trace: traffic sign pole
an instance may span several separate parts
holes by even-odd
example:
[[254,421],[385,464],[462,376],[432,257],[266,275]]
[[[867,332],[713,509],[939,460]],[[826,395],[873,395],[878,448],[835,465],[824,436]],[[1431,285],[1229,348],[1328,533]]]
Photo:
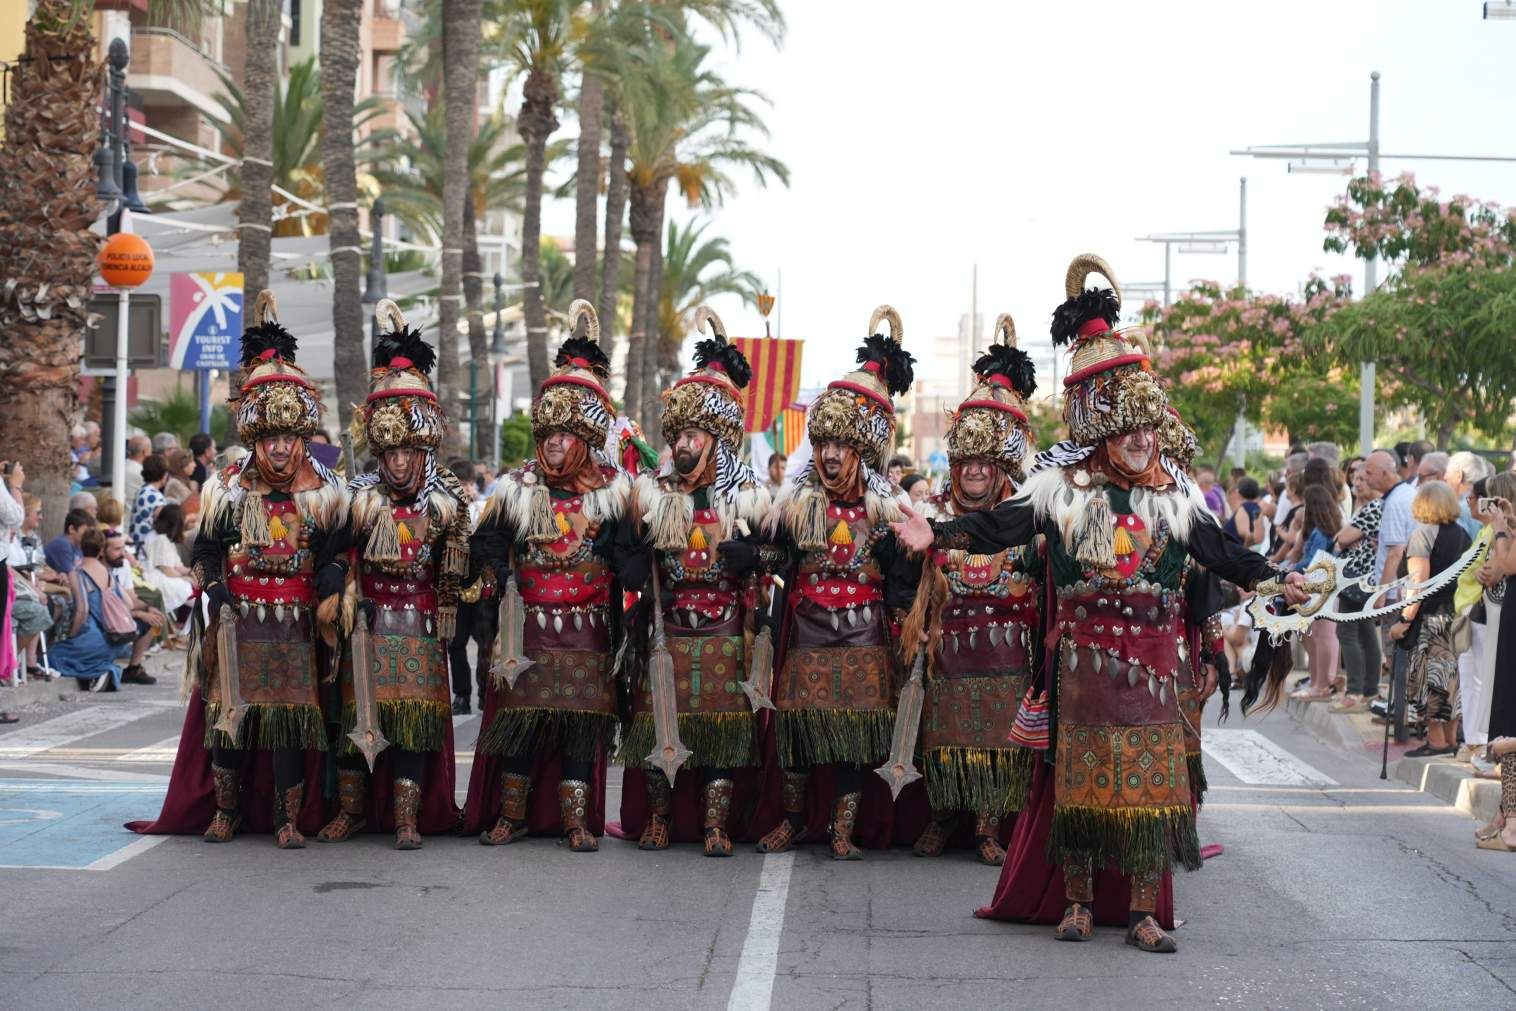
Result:
[[125,452],[127,415],[128,383],[127,365],[129,324],[130,288],[118,288],[118,310],[115,365],[115,377],[116,393],[113,403],[112,490],[113,496],[122,504],[125,516],[129,518],[132,504],[125,501]]

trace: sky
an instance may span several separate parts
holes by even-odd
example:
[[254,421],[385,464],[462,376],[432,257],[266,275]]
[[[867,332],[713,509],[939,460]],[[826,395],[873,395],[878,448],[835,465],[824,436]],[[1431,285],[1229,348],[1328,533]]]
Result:
[[[1325,0],[1030,3],[807,0],[783,4],[789,30],[778,52],[754,33],[717,63],[730,82],[759,89],[771,100],[769,149],[790,166],[792,185],[761,190],[749,177],[713,217],[712,233],[727,236],[739,266],[757,272],[780,298],[783,337],[805,338],[804,382],[821,385],[848,369],[874,306],[890,302],[902,315],[906,346],[921,356],[933,334],[955,333],[970,304],[972,267],[978,265],[978,307],[987,324],[1000,312],[1012,313],[1023,345],[1040,361],[1044,392],[1051,386],[1047,324],[1071,257],[1093,251],[1110,261],[1122,284],[1163,280],[1163,247],[1135,240],[1152,232],[1237,228],[1239,177],[1248,177],[1248,283],[1256,291],[1295,292],[1310,273],[1352,273],[1361,292],[1362,264],[1322,251],[1324,210],[1347,181],[1344,176],[1287,174],[1284,162],[1231,156],[1228,151],[1252,145],[1367,140],[1371,70],[1381,72],[1380,148],[1385,152],[1516,156],[1516,118],[1507,68],[1516,48],[1516,21],[1483,21],[1480,0]],[[1411,170],[1422,183],[1516,206],[1516,164],[1383,160],[1385,176]],[[1176,254],[1171,272],[1177,287],[1194,278],[1235,281],[1236,255]],[[734,298],[714,302],[733,336],[761,333],[761,317]],[[544,233],[572,235],[572,202],[545,207]],[[670,211],[681,220],[698,214],[671,196]],[[917,369],[930,373],[953,364],[922,361]]]

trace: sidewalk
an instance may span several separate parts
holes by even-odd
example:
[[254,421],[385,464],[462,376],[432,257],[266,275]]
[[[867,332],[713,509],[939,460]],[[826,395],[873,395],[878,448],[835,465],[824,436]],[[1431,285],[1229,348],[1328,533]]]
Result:
[[[1499,808],[1500,786],[1499,781],[1478,779],[1469,764],[1445,758],[1404,758],[1404,754],[1418,743],[1396,744],[1392,739],[1389,744],[1388,775],[1424,793],[1428,793],[1483,822],[1492,819]],[[1377,765],[1381,763],[1386,728],[1373,722],[1370,713],[1332,713],[1330,702],[1308,702],[1287,699],[1285,708],[1289,715],[1324,743],[1350,751],[1361,752]]]
[[[78,690],[76,678],[57,678],[49,682],[30,680],[23,684],[10,687],[0,687],[0,711],[17,712],[39,704],[58,702],[79,702],[98,700],[100,696]],[[158,679],[159,685],[177,686],[185,660],[185,651],[164,649],[145,658],[143,664],[144,671]],[[122,685],[122,692],[142,691],[143,686]]]

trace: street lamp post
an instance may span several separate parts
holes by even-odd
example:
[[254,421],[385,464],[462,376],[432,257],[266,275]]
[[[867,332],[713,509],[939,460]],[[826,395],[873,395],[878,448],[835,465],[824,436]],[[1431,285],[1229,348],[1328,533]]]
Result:
[[503,317],[504,296],[503,292],[505,281],[501,272],[495,272],[492,277],[494,317],[489,355],[491,370],[490,426],[491,440],[489,456],[493,470],[498,471],[500,464],[500,440],[499,391],[496,387],[499,366],[506,356]]
[[[1381,159],[1425,161],[1516,162],[1516,157],[1483,155],[1458,155],[1411,153],[1383,153],[1379,147],[1380,72],[1374,71],[1371,75],[1369,125],[1369,138],[1365,141],[1332,142],[1301,144],[1257,145],[1230,151],[1232,155],[1285,160],[1288,173],[1326,173],[1351,175],[1357,158],[1366,157],[1370,175],[1378,174]],[[1376,366],[1372,360],[1361,363],[1361,385],[1359,419],[1361,454],[1366,455],[1373,451]],[[1365,297],[1373,293],[1377,285],[1377,259],[1371,256],[1365,262]]]
[[370,310],[370,354],[379,337],[379,321],[375,312],[378,302],[387,297],[387,279],[384,263],[383,232],[383,219],[386,212],[382,197],[374,199],[370,212],[371,243],[370,256],[370,267],[366,274],[365,287],[361,300]]

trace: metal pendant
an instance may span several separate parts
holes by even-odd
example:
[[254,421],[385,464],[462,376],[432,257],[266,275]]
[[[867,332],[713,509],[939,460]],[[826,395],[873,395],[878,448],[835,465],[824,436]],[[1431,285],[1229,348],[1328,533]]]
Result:
[[246,618],[250,612],[250,606],[248,602],[244,601],[240,603],[240,610],[242,617]]
[[960,641],[957,631],[952,634],[952,639],[953,649],[955,653],[960,652]]
[[[1104,663],[1104,659],[1098,650],[1090,649],[1090,665],[1093,672],[1098,675],[1101,671]],[[1113,674],[1115,669],[1115,662],[1112,660],[1111,667]]]
[[868,624],[872,622],[872,612],[869,605],[865,604],[862,609],[862,615],[864,623]]
[[[1157,682],[1155,678],[1149,675],[1147,679],[1147,685],[1150,695],[1157,696],[1158,692]],[[1136,669],[1134,665],[1134,671]]]
[[553,625],[556,633],[561,633],[563,629],[563,623],[561,614],[555,614],[553,618]]
[[971,651],[975,648],[976,636],[976,630],[971,629],[968,637],[969,647]]
[[856,628],[858,621],[858,617],[856,611],[852,608],[847,609],[847,619],[850,626]]
[[262,623],[266,621],[267,609],[265,605],[260,604],[257,607],[258,622]]
[[992,648],[996,648],[1000,645],[1001,635],[1000,627],[992,625],[989,631],[989,640]]
[[435,623],[432,617],[428,616],[425,623],[427,632],[430,636],[435,634]]
[[840,622],[837,611],[834,610],[830,612],[830,621],[834,631],[840,630]]
[[284,620],[284,609],[282,604],[276,604],[274,610],[276,621],[282,624]]
[[576,630],[583,630],[584,624],[583,614],[580,612],[575,612],[573,618]]
[[544,611],[539,608],[536,612],[536,619],[540,629],[545,630],[547,625],[546,615]]
[[1162,704],[1166,704],[1166,683],[1161,683],[1158,688],[1157,695],[1158,701]]
[[1130,688],[1134,688],[1138,685],[1139,669],[1137,665],[1134,664],[1129,667],[1127,680]]

